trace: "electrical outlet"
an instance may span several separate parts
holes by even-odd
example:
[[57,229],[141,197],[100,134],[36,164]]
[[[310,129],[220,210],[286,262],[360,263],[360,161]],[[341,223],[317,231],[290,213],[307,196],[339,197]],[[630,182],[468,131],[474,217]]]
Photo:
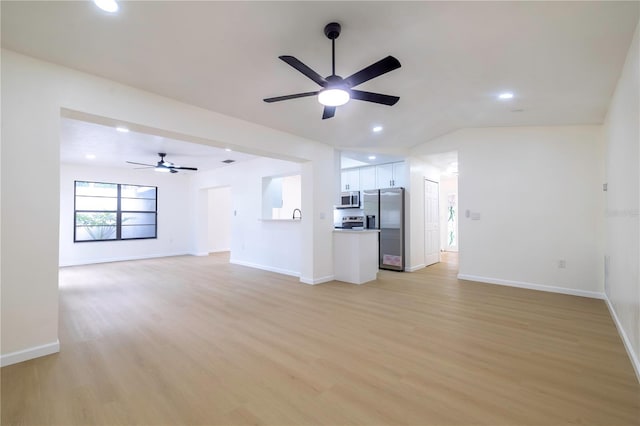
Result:
[[558,268],[565,269],[566,267],[566,260],[562,259],[561,259],[559,260],[558,261]]

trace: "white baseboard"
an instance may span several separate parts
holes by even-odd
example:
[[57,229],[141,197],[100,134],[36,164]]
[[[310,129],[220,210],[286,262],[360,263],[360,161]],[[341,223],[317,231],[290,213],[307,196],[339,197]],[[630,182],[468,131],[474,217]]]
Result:
[[[76,266],[93,264],[125,261],[134,260],[139,260],[155,258],[168,257],[190,255],[199,255],[201,254],[196,254],[184,252],[177,252],[175,253],[153,254],[134,256],[129,256],[113,257],[103,258],[105,257],[98,258],[77,260],[64,262],[64,261],[59,263],[59,267]],[[201,255],[208,255],[208,253],[204,253],[206,254]]]
[[329,275],[331,276],[327,276],[313,279],[313,278],[300,277],[300,282],[311,285],[314,285],[332,281],[336,278],[335,277],[334,275]]
[[612,304],[606,294],[605,295],[604,299],[616,326],[618,332],[622,340],[630,360],[635,372],[638,382],[640,382],[640,362],[637,356],[634,351],[630,341],[620,321]]
[[0,367],[3,367],[32,359],[56,353],[60,351],[60,344],[58,339],[55,342],[30,348],[6,354],[0,355]]
[[410,266],[405,267],[405,272],[413,272],[426,267],[426,265],[424,264],[420,264],[415,266],[409,267]]
[[187,254],[189,254],[189,255],[202,257],[204,256],[208,256],[209,254],[209,252],[192,252]]
[[299,277],[300,273],[298,272],[274,267],[242,261],[232,259],[229,263],[233,264],[250,267],[254,268],[291,276]]
[[550,292],[566,294],[597,299],[605,299],[605,293],[553,286],[509,280],[487,277],[463,274],[458,274],[457,279],[466,280],[492,284],[522,288]]

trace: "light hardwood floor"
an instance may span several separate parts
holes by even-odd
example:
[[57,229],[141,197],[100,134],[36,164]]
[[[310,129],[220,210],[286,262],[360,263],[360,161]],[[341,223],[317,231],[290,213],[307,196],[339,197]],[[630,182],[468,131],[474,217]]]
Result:
[[380,272],[378,281],[359,286],[335,282],[314,286],[300,284],[296,278],[229,264],[225,254],[205,257],[178,257],[64,268],[60,272],[60,353],[1,369],[1,424],[119,425],[142,424],[403,425],[558,425],[565,424],[640,425],[640,388],[604,301],[456,280],[456,263],[442,263],[414,273]]

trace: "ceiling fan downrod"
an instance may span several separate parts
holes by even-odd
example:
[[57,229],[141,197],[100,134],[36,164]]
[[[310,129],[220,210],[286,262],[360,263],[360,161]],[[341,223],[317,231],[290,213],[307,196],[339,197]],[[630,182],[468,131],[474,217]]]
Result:
[[335,39],[339,37],[341,29],[340,23],[333,22],[326,25],[324,29],[324,34],[325,32],[326,37],[330,39],[332,43],[332,76],[335,76]]

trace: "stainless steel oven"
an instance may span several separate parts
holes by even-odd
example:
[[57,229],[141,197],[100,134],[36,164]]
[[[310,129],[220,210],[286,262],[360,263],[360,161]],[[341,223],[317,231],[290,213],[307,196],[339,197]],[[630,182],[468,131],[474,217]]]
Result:
[[341,228],[344,229],[364,229],[364,216],[345,216],[342,220],[342,224]]
[[351,191],[347,192],[341,192],[340,203],[336,208],[360,208],[360,195],[359,191]]

